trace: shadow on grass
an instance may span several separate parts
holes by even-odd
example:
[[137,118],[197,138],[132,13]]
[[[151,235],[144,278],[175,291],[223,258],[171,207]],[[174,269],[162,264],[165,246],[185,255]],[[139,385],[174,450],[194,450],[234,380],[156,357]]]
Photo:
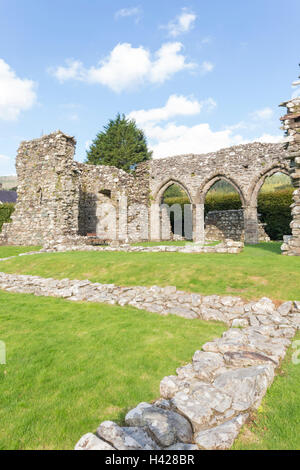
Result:
[[257,249],[267,251],[273,254],[276,254],[281,255],[281,244],[284,242],[264,242],[254,245],[246,245],[248,249]]

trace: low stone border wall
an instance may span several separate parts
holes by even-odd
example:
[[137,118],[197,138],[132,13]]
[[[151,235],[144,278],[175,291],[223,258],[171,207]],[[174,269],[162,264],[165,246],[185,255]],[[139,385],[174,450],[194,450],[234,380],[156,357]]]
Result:
[[152,404],[142,403],[126,415],[126,427],[120,427],[115,423],[108,421],[101,423],[96,434],[88,433],[81,438],[75,448],[79,450],[149,450],[160,449],[175,450],[226,449],[230,448],[251,411],[257,408],[273,380],[276,369],[285,355],[286,350],[300,325],[300,302],[284,302],[277,309],[270,299],[263,298],[258,301],[246,303],[238,297],[206,296],[177,290],[175,286],[159,287],[121,287],[110,284],[91,283],[90,281],[45,279],[41,277],[0,273],[0,288],[14,293],[30,293],[43,296],[53,296],[76,301],[89,301],[132,306],[164,315],[173,314],[192,319],[215,320],[226,322],[230,327],[222,337],[204,345],[201,350],[195,352],[192,363],[177,369],[177,375],[165,377],[160,384],[161,397]]
[[53,246],[45,247],[44,251],[52,252],[57,251],[61,252],[74,251],[89,251],[132,252],[169,252],[192,253],[219,253],[238,254],[244,249],[244,244],[245,243],[231,240],[224,240],[226,241],[213,246],[207,246],[190,242],[187,242],[185,246],[164,245],[148,246],[148,247],[125,244],[116,245],[112,244],[107,246],[78,245],[58,244]]
[[[244,328],[230,328],[221,338],[205,344],[201,350],[195,352],[192,363],[177,369],[177,375],[165,377],[160,384],[161,397],[153,403],[141,403],[135,408],[127,413],[125,420],[126,426],[121,427],[110,421],[101,422],[95,434],[91,433],[85,434],[75,446],[76,450],[226,450],[232,446],[240,430],[252,411],[258,408],[265,393],[273,381],[276,368],[284,357],[291,340],[300,326],[300,303],[285,302],[277,310],[270,299],[265,298],[249,304],[242,321],[249,325]],[[241,325],[240,319],[235,325]]]
[[44,278],[37,276],[0,273],[0,289],[18,293],[29,293],[39,296],[49,296],[58,297],[74,301],[84,301],[100,303],[115,304],[122,306],[128,305],[133,307],[162,315],[172,314],[189,319],[199,319],[209,321],[221,321],[231,326],[233,322],[235,326],[248,326],[248,318],[255,323],[255,319],[251,312],[258,308],[255,302],[246,303],[239,297],[212,295],[208,296],[177,290],[175,286],[160,287],[156,286],[149,287],[139,286],[122,287],[111,284],[92,283],[88,280],[74,280],[66,279],[58,280],[50,278]]

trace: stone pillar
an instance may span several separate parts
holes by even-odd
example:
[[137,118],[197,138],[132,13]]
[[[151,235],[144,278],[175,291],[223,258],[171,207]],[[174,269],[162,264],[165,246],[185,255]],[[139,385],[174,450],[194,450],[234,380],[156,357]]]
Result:
[[152,203],[150,209],[150,235],[151,241],[160,241],[161,239],[160,214],[160,205],[156,203]]
[[[300,256],[300,96],[279,105],[287,108],[287,114],[280,119],[283,123],[282,128],[285,132],[288,141],[287,146],[290,169],[289,173],[293,184],[296,189],[293,195],[293,203],[291,206],[292,221],[290,225],[292,230],[292,236],[287,239],[281,248],[283,254],[293,256]],[[296,81],[293,85],[300,85],[300,81]]]
[[286,255],[295,256],[300,256],[300,189],[296,189],[293,194],[293,204],[291,205],[291,209],[292,221],[290,225],[292,232],[292,237],[287,237],[287,241],[281,246],[282,254]]
[[257,211],[257,207],[249,206],[245,206],[244,209],[244,222],[245,240],[245,244],[258,244],[259,238],[259,228]]
[[205,242],[205,238],[204,217],[204,204],[196,204],[194,205],[193,206],[193,240],[195,243],[204,244]]

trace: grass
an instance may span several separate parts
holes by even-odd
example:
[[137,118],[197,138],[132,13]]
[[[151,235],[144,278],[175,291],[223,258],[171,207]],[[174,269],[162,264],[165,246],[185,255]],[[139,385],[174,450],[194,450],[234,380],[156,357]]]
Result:
[[74,252],[33,255],[0,262],[0,272],[39,275],[45,277],[83,279],[89,279],[94,282],[114,283],[118,285],[175,285],[180,289],[202,293],[208,295],[212,294],[241,296],[246,299],[256,299],[264,296],[268,296],[275,300],[295,300],[300,299],[300,257],[285,257],[280,254],[280,242],[272,242],[246,247],[240,255],[218,254],[148,253],[96,252]]
[[23,247],[25,246],[0,246],[0,258],[4,258],[12,256],[19,255],[19,254],[34,251],[38,251],[42,248],[41,247],[35,246]]
[[[295,364],[290,360],[294,349],[291,347],[282,365],[281,370],[265,397],[259,410],[252,418],[249,424],[245,425],[233,449],[244,450],[300,450],[300,404],[299,400],[300,378],[300,364]],[[300,333],[298,333],[294,340],[300,340]]]
[[122,422],[126,411],[142,401],[150,401],[159,397],[159,383],[165,375],[173,374],[176,368],[191,360],[193,354],[203,343],[221,335],[226,328],[224,324],[187,320],[174,316],[165,317],[132,308],[86,303],[73,303],[61,299],[36,297],[31,295],[0,292],[0,339],[6,343],[7,365],[0,365],[0,387],[1,391],[0,410],[0,449],[71,449],[83,434],[96,430],[101,421],[108,419]]

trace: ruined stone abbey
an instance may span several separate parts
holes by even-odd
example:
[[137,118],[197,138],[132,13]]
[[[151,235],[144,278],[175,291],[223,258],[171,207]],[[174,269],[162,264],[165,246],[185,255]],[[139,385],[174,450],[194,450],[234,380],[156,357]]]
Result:
[[[190,200],[191,237],[195,242],[204,243],[205,236],[204,221],[204,206],[206,194],[214,183],[221,179],[230,183],[239,193],[243,209],[245,243],[256,244],[259,239],[259,225],[257,213],[257,199],[259,191],[266,178],[277,172],[282,172],[290,176],[295,187],[292,209],[292,237],[283,247],[283,254],[300,255],[300,98],[282,104],[288,108],[288,113],[283,118],[283,127],[288,137],[286,144],[269,144],[255,143],[237,146],[204,155],[184,155],[155,160],[138,165],[134,174],[130,174],[114,167],[83,164],[73,160],[76,140],[59,131],[32,141],[22,142],[19,148],[16,163],[18,182],[18,201],[11,223],[3,225],[0,243],[19,245],[46,245],[54,241],[76,243],[93,235],[102,240],[125,242],[148,240],[158,241],[164,238],[166,217],[161,205],[164,192],[171,184],[177,184],[186,192]],[[112,222],[112,208],[114,217]]]

